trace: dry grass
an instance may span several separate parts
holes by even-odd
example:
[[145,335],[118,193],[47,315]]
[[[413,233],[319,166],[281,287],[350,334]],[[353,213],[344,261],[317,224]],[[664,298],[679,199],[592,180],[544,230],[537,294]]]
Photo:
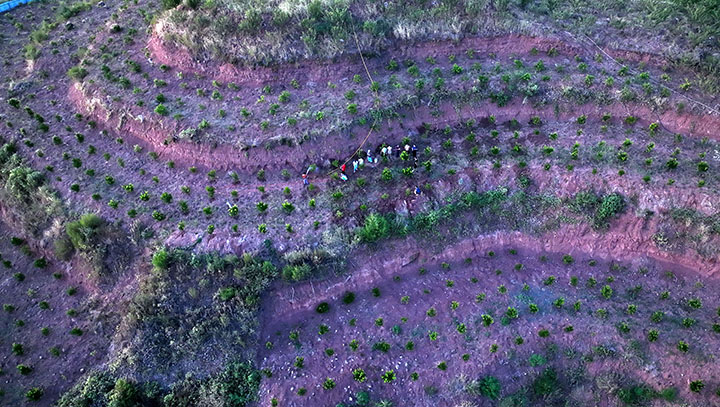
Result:
[[[207,2],[196,10],[186,7],[169,11],[163,17],[160,33],[167,40],[182,45],[201,58],[214,58],[247,65],[269,65],[289,62],[305,58],[331,58],[358,51],[353,37],[356,33],[362,52],[377,52],[395,41],[457,40],[468,35],[516,32],[541,33],[569,31],[577,35],[586,34],[605,45],[661,54],[679,63],[699,68],[710,77],[720,69],[717,38],[720,31],[720,13],[710,0],[698,2],[675,0],[669,2],[604,0],[599,2],[548,2],[462,0],[428,4],[424,1],[395,3],[361,2],[352,0],[290,1],[227,0],[218,2]],[[714,90],[715,80],[705,86]]]

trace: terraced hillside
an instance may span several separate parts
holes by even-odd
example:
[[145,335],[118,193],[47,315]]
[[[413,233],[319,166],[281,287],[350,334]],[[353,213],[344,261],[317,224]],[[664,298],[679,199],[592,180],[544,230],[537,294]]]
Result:
[[719,160],[720,122],[718,87],[720,11],[712,2],[629,2],[470,1],[385,3],[352,1],[273,2],[168,0],[139,2],[35,2],[1,15],[0,254],[5,270],[0,285],[3,309],[0,343],[0,405],[91,406],[612,406],[719,405],[720,379],[716,361],[720,339],[720,303],[714,294],[720,272]]

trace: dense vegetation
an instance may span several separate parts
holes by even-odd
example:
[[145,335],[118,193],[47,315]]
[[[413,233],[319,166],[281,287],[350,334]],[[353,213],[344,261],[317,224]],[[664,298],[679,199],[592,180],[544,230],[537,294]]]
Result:
[[155,378],[160,375],[170,377],[189,372],[202,376],[206,373],[202,367],[210,354],[230,363],[244,355],[249,359],[253,354],[252,350],[258,325],[257,314],[261,295],[278,274],[276,266],[268,261],[259,260],[248,254],[241,257],[196,254],[179,250],[167,251],[162,249],[153,254],[154,271],[143,281],[130,305],[117,340],[121,342],[128,341],[117,362],[116,371],[124,371],[137,377]]
[[107,372],[93,372],[61,397],[56,406],[61,407],[95,406],[100,407],[149,406],[179,406],[183,407],[196,406],[243,407],[256,400],[256,395],[261,378],[260,373],[248,363],[232,363],[223,371],[203,379],[188,378],[176,384],[172,390],[164,389],[154,382],[137,383],[131,380],[115,377]]

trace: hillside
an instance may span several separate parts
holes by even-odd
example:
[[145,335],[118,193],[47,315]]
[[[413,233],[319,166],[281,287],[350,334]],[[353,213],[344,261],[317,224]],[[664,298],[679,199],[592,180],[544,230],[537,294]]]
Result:
[[347,1],[165,0],[158,2],[55,2],[40,0],[0,14],[0,243],[2,316],[0,342],[0,406],[54,406],[706,406],[720,404],[720,301],[716,295],[720,273],[720,172],[720,10],[714,1],[555,2],[547,0]]

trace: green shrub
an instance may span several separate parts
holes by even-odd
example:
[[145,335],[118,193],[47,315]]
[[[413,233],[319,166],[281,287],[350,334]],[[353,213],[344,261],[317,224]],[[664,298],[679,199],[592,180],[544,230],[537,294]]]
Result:
[[293,265],[289,264],[283,268],[282,273],[283,278],[287,281],[300,281],[306,279],[310,277],[312,273],[312,269],[310,265],[305,263]]
[[658,396],[661,398],[666,401],[670,401],[671,402],[676,400],[677,398],[677,393],[678,393],[677,389],[673,387],[669,387],[664,389],[659,392]]
[[705,385],[703,381],[700,380],[690,381],[689,386],[690,390],[693,392],[699,393],[704,387]]
[[31,367],[24,364],[21,364],[17,365],[17,367],[18,372],[22,375],[26,375],[30,374],[33,370]]
[[321,314],[326,313],[330,310],[330,305],[326,302],[322,302],[316,306],[316,312]]
[[358,234],[363,241],[367,243],[373,243],[390,236],[390,222],[382,215],[376,213],[372,213],[366,217],[363,227],[359,229]]
[[323,383],[322,387],[326,390],[330,390],[334,388],[336,386],[335,381],[331,378],[327,378]]
[[653,329],[652,329],[648,331],[647,338],[649,342],[656,342],[659,336],[659,332],[657,330]]
[[609,285],[604,285],[601,290],[601,294],[605,299],[609,299],[611,298],[613,294],[613,290],[612,289]]
[[702,307],[702,303],[700,299],[698,298],[693,298],[688,300],[688,306],[689,306],[694,309],[698,309]]
[[384,168],[382,171],[381,175],[381,179],[384,181],[388,182],[392,180],[393,179],[393,175],[392,170],[388,168]]
[[558,389],[559,389],[560,385],[558,381],[556,371],[552,368],[547,368],[533,381],[532,388],[533,392],[538,396],[542,397],[551,394]]
[[24,353],[24,348],[22,344],[17,343],[13,343],[12,346],[12,353],[17,356],[22,356]]
[[293,204],[286,200],[282,204],[282,208],[285,212],[289,214],[292,213],[295,208]]
[[497,400],[500,396],[501,390],[501,383],[496,377],[492,376],[486,376],[480,379],[472,381],[467,387],[466,389],[470,394],[475,395],[479,395],[487,397],[493,400]]
[[43,388],[35,387],[28,390],[25,395],[27,400],[30,401],[37,401],[41,399],[44,394]]
[[618,391],[618,397],[625,405],[632,406],[640,406],[647,405],[655,396],[655,392],[651,388],[646,385],[636,385],[628,387],[622,388]]
[[233,287],[225,287],[219,289],[217,295],[220,300],[224,302],[233,299],[236,295],[236,289]]
[[[147,405],[184,406],[196,405],[197,400],[211,400],[220,406],[229,407],[244,407],[252,404],[257,400],[258,390],[262,374],[248,362],[242,363],[231,363],[224,371],[204,379],[194,379],[181,383],[171,393],[165,396],[163,402],[159,401],[148,403],[133,403],[128,406]],[[65,406],[60,405],[57,407],[76,407],[72,403]]]
[[67,75],[72,79],[76,81],[81,81],[88,75],[88,71],[84,68],[79,66],[73,66],[67,71]]
[[529,357],[528,361],[530,365],[530,366],[534,367],[541,366],[547,363],[547,359],[543,356],[539,354],[533,354]]
[[368,379],[364,370],[360,368],[356,368],[358,369],[354,369],[352,373],[353,375],[354,380],[361,383],[365,382]]
[[343,294],[342,302],[343,300],[343,303],[348,304],[348,305],[354,302],[355,298],[355,294],[353,292],[347,291]]
[[84,215],[77,221],[71,222],[66,225],[66,233],[75,249],[82,251],[90,250],[97,242],[100,236],[102,228],[106,222],[101,217],[95,214],[90,213]]
[[166,116],[168,113],[168,109],[162,104],[158,104],[160,105],[157,105],[155,109],[154,108],[155,113],[160,114],[158,115]]
[[181,4],[181,0],[161,0],[161,4],[163,8],[163,9],[167,10],[172,9],[176,7]]
[[166,248],[161,248],[153,254],[152,260],[152,264],[156,269],[163,270],[167,270],[171,263],[172,258],[172,254],[165,249]]
[[664,312],[660,311],[655,311],[651,316],[651,321],[655,323],[658,323],[662,321],[664,317]]
[[384,341],[380,341],[382,342],[376,342],[372,347],[373,350],[377,350],[386,353],[390,350],[391,346],[390,344]]
[[138,390],[133,382],[123,379],[117,379],[112,390],[107,394],[108,402],[107,407],[132,407],[138,405],[140,401],[140,395]]
[[599,228],[606,227],[608,224],[610,219],[623,211],[625,207],[625,203],[623,197],[617,193],[613,193],[603,197],[602,201],[596,211],[594,219],[594,226]]

